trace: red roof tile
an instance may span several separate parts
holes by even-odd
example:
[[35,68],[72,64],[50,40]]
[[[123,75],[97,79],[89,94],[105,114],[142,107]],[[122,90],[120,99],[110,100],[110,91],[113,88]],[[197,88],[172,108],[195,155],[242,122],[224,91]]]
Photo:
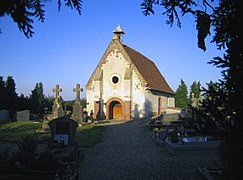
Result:
[[165,79],[161,74],[157,67],[156,66],[153,61],[150,60],[146,57],[141,54],[135,50],[125,45],[123,45],[124,48],[126,52],[133,62],[139,71],[140,73],[148,84],[148,87],[152,89],[153,90],[159,91],[171,94],[175,94],[173,90],[170,88]]

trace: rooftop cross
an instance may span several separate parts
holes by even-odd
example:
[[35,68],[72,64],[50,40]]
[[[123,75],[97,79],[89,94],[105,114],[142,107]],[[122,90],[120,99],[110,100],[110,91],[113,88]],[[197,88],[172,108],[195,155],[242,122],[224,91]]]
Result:
[[80,84],[76,84],[76,88],[73,88],[73,91],[76,92],[76,100],[80,100],[80,92],[84,91],[82,90],[84,89],[80,87]]
[[62,89],[58,87],[60,86],[57,84],[56,83],[56,87],[51,91],[56,92],[56,97],[54,98],[58,98],[59,94],[59,92],[62,92]]

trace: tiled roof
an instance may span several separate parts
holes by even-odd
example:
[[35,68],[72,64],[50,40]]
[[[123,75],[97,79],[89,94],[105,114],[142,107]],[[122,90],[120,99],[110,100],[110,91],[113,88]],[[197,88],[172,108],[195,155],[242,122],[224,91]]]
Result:
[[170,88],[165,79],[161,74],[160,72],[154,63],[146,57],[141,54],[135,50],[125,45],[123,45],[124,48],[126,52],[133,62],[139,71],[140,73],[148,84],[148,88],[150,88],[153,90],[159,91],[171,94],[175,94],[173,90]]

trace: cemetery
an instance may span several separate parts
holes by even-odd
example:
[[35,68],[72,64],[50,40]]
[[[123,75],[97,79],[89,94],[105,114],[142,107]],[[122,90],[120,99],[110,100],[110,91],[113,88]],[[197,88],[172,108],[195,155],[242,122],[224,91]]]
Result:
[[[186,114],[177,109],[170,108],[167,113],[152,117],[126,121],[110,120],[100,120],[86,114],[80,103],[80,93],[82,89],[78,83],[73,90],[76,94],[76,98],[73,105],[73,112],[69,115],[63,108],[61,94],[62,90],[57,83],[53,91],[55,94],[55,99],[53,103],[51,115],[39,122],[30,120],[30,112],[26,110],[17,113],[17,122],[8,123],[1,125],[0,138],[1,147],[5,147],[3,142],[12,142],[11,146],[6,147],[0,151],[3,158],[1,164],[5,164],[6,157],[11,162],[17,163],[17,165],[9,164],[9,166],[1,167],[2,171],[0,178],[22,179],[29,178],[38,179],[42,177],[53,179],[58,178],[79,178],[80,173],[79,169],[83,162],[85,157],[84,148],[94,147],[94,145],[102,141],[103,131],[105,126],[109,125],[114,128],[121,123],[131,123],[144,120],[149,122],[146,126],[151,130],[154,142],[167,152],[167,157],[171,158],[183,156],[190,157],[196,154],[200,154],[199,158],[204,155],[213,155],[218,156],[218,152],[221,147],[220,141],[208,136],[204,136],[197,134],[189,120],[192,116],[188,109]],[[205,176],[212,177],[212,174],[219,171],[219,169],[210,169],[206,167],[198,167],[197,172]],[[9,154],[10,147],[12,151]]]
[[200,154],[207,153],[212,153],[216,154],[219,152],[220,148],[221,141],[209,136],[202,135],[197,133],[190,121],[190,118],[186,120],[180,120],[181,116],[178,112],[177,114],[166,114],[162,116],[155,119],[151,119],[149,124],[150,128],[154,132],[152,136],[154,138],[155,142],[159,144],[165,148],[169,153],[174,154],[179,154],[177,153],[185,154],[192,151],[202,153]]
[[[0,125],[0,142],[1,168],[0,179],[4,178],[9,179],[24,179],[28,178],[35,179],[40,179],[44,177],[49,179],[53,179],[57,178],[61,179],[72,178],[78,178],[78,168],[83,155],[80,151],[80,147],[93,146],[101,140],[102,133],[102,128],[95,127],[95,125],[81,124],[83,114],[80,103],[80,93],[81,89],[78,83],[76,89],[77,94],[74,106],[74,112],[72,117],[66,114],[62,106],[62,97],[58,94],[62,91],[57,84],[53,91],[56,93],[55,100],[52,107],[52,114],[49,119],[44,119],[41,121],[36,121],[30,120],[30,113],[28,110],[17,112],[17,122],[6,122]],[[6,111],[1,111],[1,117],[4,122],[7,116]],[[10,164],[12,163],[17,163],[17,165]],[[7,162],[8,166],[4,166]]]
[[[199,48],[206,52],[206,38],[210,33],[210,26],[215,27],[211,42],[216,44],[217,49],[224,53],[222,57],[214,57],[209,63],[221,69],[222,79],[217,82],[210,81],[207,85],[209,89],[202,88],[205,93],[201,96],[201,87],[200,81],[193,83],[188,94],[186,84],[182,79],[178,91],[174,92],[154,62],[139,52],[123,43],[124,32],[119,24],[114,30],[112,39],[90,77],[85,87],[86,96],[85,103],[81,103],[80,94],[83,90],[79,83],[72,90],[77,96],[67,108],[66,103],[61,95],[62,89],[57,83],[53,90],[55,97],[46,97],[43,92],[43,86],[42,82],[36,84],[35,88],[29,96],[20,95],[16,93],[15,83],[12,76],[8,76],[5,83],[0,75],[1,92],[0,109],[0,179],[115,179],[130,179],[135,174],[135,179],[220,179],[226,177],[233,179],[243,176],[242,155],[242,124],[241,119],[242,106],[239,100],[242,96],[242,89],[240,85],[242,81],[241,60],[242,51],[239,45],[242,39],[239,32],[233,28],[231,32],[228,24],[232,24],[237,21],[239,13],[237,3],[229,5],[223,1],[219,1],[219,5],[210,5],[207,1],[197,2],[169,2],[145,1],[140,4],[144,15],[154,14],[153,5],[162,5],[166,11],[162,14],[168,16],[167,24],[174,25],[174,18],[181,27],[180,17],[177,13],[177,7],[181,10],[182,16],[190,12],[195,19]],[[26,23],[19,22],[18,11],[18,2],[16,11],[5,6],[1,16],[10,15],[27,37],[33,37],[31,16],[35,16],[44,22],[44,13],[42,1],[30,5],[20,1],[23,13],[24,18],[28,16]],[[186,60],[191,58],[182,55],[187,54],[185,48],[192,49],[186,42],[190,42],[189,36],[184,36],[186,41],[181,48],[179,43],[173,47],[173,52],[181,52],[179,58],[173,58],[173,64],[160,64],[165,70],[174,71],[173,76],[182,69],[191,76],[200,74],[205,71],[200,64],[187,64]],[[82,1],[74,2],[69,2],[65,4],[77,10],[81,14]],[[45,73],[52,65],[42,66],[41,73],[37,71],[33,75]],[[167,54],[167,48],[172,47],[169,43],[173,39],[167,39],[165,46],[163,55]],[[24,59],[29,57],[23,56],[22,62],[34,68],[33,62],[25,63]],[[73,68],[66,68],[65,76],[70,75]],[[147,45],[148,41],[143,35],[141,45]],[[71,51],[75,51],[76,46],[67,45]],[[24,56],[27,49],[18,48]],[[166,61],[174,54],[169,52]],[[14,68],[10,69],[6,65],[5,69],[13,72]],[[151,49],[156,51],[158,47],[154,48],[151,42]],[[21,68],[16,68],[16,73],[21,72]],[[57,1],[60,11],[61,1]],[[3,58],[13,57],[6,54]],[[151,39],[155,33],[149,33]],[[180,65],[181,69],[176,69],[176,65]],[[31,68],[25,68],[29,74]],[[90,47],[86,41],[85,46]],[[30,52],[35,52],[29,47]],[[58,59],[63,59],[62,54]],[[54,44],[52,52],[55,52]],[[179,63],[178,59],[184,60]],[[208,6],[212,12],[207,10]],[[50,73],[49,78],[54,74]],[[36,12],[27,12],[31,10]]]
[[[24,179],[27,178],[39,179],[44,177],[49,179],[56,178],[58,172],[59,174],[59,178],[67,176],[78,176],[76,171],[82,159],[83,155],[80,151],[80,147],[91,147],[101,141],[102,132],[102,128],[96,127],[93,124],[78,128],[76,122],[63,117],[54,120],[50,125],[50,131],[42,131],[42,126],[41,122],[34,123],[32,122],[21,122],[7,123],[0,126],[0,152],[1,160],[0,164],[1,169],[0,178]],[[18,162],[20,166],[16,166],[10,163],[10,164],[6,166],[3,159]],[[74,174],[67,174],[68,169],[64,168],[73,168]],[[25,161],[28,156],[29,161]],[[70,127],[67,130],[66,125]],[[28,153],[26,155],[22,152]]]
[[[170,115],[165,114],[161,116],[152,118],[149,123],[150,130],[153,132],[152,137],[155,143],[165,150],[171,155],[176,156],[200,156],[209,155],[213,157],[218,158],[220,153],[223,148],[222,141],[219,139],[210,136],[206,136],[196,131],[191,123],[192,114],[189,110],[190,113],[185,116],[178,113],[176,114],[168,114]],[[208,166],[202,167],[198,167],[198,172],[203,177],[207,179],[217,179],[223,176],[223,168],[218,165],[212,168],[206,167]],[[181,117],[184,120],[180,120]]]
[[[143,117],[123,120],[118,120],[114,118],[114,120],[106,119],[105,121],[105,116],[93,116],[93,109],[90,113],[81,105],[80,94],[83,90],[79,83],[72,91],[76,93],[76,97],[73,103],[72,111],[69,113],[63,105],[63,100],[61,94],[62,90],[57,83],[53,90],[55,97],[52,106],[51,114],[46,114],[42,120],[35,120],[35,115],[31,114],[29,109],[16,112],[16,122],[4,123],[0,127],[0,143],[1,148],[0,154],[2,158],[0,164],[9,164],[6,166],[1,166],[2,171],[0,175],[0,178],[24,179],[29,178],[36,179],[40,179],[44,178],[53,179],[79,178],[80,173],[79,169],[83,162],[85,155],[83,149],[93,147],[98,143],[102,142],[103,133],[105,126],[115,127],[125,123],[133,123],[133,121],[140,121],[145,120],[150,122],[146,125],[153,133],[153,141],[168,153],[167,156],[171,158],[179,156],[190,156],[194,154],[206,155],[213,154],[218,157],[218,152],[221,147],[220,141],[208,136],[203,136],[197,133],[189,119],[193,116],[190,110],[183,111],[180,109],[169,107],[159,115],[148,118]],[[198,168],[198,173],[210,175],[216,169],[209,169],[206,167],[202,168]],[[0,113],[0,120],[4,122],[8,117],[8,111],[2,110]],[[110,113],[115,117],[115,109],[110,109]],[[99,114],[103,112],[95,112]]]

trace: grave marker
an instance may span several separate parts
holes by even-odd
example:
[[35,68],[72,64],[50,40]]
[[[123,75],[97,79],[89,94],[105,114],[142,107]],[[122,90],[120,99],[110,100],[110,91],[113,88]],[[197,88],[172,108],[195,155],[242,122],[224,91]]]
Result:
[[9,118],[9,111],[4,109],[5,110],[0,110],[0,122],[3,122],[8,120]]
[[80,86],[80,84],[78,84],[75,86],[77,87],[72,90],[75,92],[76,92],[76,97],[73,107],[73,111],[72,118],[78,122],[81,123],[83,119],[83,112],[80,99],[80,92],[84,91],[83,90]]
[[29,121],[30,119],[30,111],[28,110],[24,110],[22,111],[18,111],[17,114],[17,121]]
[[61,95],[60,97],[59,92],[62,92],[62,89],[58,87],[60,86],[57,84],[55,88],[54,87],[53,92],[57,93],[56,94],[55,97],[54,105],[53,103],[52,110],[52,119],[55,119],[59,117],[64,116],[64,112],[62,106],[62,100],[63,102]]
[[76,130],[78,126],[78,123],[72,119],[69,119],[68,117],[62,116],[64,117],[57,118],[50,121],[49,124],[51,132],[53,139],[53,140],[57,141],[61,142],[60,141],[64,143],[64,145],[68,145],[74,142],[74,138],[76,133]]

